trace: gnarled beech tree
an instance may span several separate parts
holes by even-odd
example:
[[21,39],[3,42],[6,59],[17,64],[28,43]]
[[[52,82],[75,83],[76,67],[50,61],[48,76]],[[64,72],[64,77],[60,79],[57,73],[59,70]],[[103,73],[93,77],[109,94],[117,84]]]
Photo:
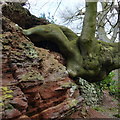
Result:
[[[120,64],[119,60],[120,56],[120,53],[118,48],[120,48],[120,43],[109,43],[97,40],[95,36],[96,26],[97,5],[97,2],[86,2],[86,10],[83,25],[81,36],[77,36],[73,31],[63,26],[53,24],[43,25],[38,26],[25,30],[23,30],[23,33],[28,36],[36,36],[33,41],[34,42],[40,43],[42,41],[47,41],[56,43],[58,45],[61,52],[65,58],[67,62],[67,70],[70,76],[73,77],[81,77],[91,82],[102,80],[109,74],[112,70],[120,68]],[[38,37],[37,39],[35,38]]]

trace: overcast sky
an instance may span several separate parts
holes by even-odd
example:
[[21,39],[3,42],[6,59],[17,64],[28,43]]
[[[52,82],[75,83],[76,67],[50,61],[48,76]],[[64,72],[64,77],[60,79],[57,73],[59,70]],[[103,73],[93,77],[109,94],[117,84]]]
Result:
[[[45,14],[47,18],[49,11],[50,13],[50,15],[55,17],[53,18],[57,21],[54,23],[58,24],[65,25],[70,28],[71,30],[72,28],[75,32],[76,28],[77,22],[76,20],[76,24],[74,23],[70,25],[66,25],[67,24],[63,23],[62,17],[63,19],[62,15],[67,13],[69,10],[73,12],[74,12],[78,9],[83,8],[85,4],[84,3],[85,0],[28,0],[30,4],[30,8],[30,12],[38,17],[40,17],[41,12],[42,13],[46,13]],[[26,6],[28,6],[27,9],[29,6],[29,5]]]
[[[31,5],[30,11],[37,16],[39,16],[41,12],[42,13],[46,13],[50,12],[53,16],[55,13],[55,16],[59,16],[57,15],[61,13],[59,12],[64,12],[62,11],[66,8],[73,10],[75,9],[75,5],[76,6],[78,7],[79,5],[84,3],[84,0],[28,0]],[[58,6],[60,2],[61,2],[61,3],[58,9],[57,8]],[[57,13],[56,10],[56,8],[57,9]]]
[[[38,17],[40,17],[41,13],[45,13],[45,14],[47,18],[49,11],[50,13],[50,15],[55,17],[53,18],[58,21],[54,22],[57,24],[65,25],[74,31],[74,32],[78,33],[81,31],[81,27],[78,32],[78,30],[76,30],[76,27],[79,23],[80,25],[80,19],[79,21],[75,21],[75,24],[74,21],[72,25],[72,23],[69,25],[67,25],[63,22],[62,17],[63,19],[62,15],[67,13],[69,10],[73,12],[73,13],[79,9],[83,8],[85,4],[85,0],[29,0],[27,1],[31,4],[29,5],[31,6],[27,5],[28,7],[26,8],[30,7],[30,12]],[[100,6],[99,9],[100,11]],[[99,0],[101,1],[103,0]],[[118,0],[114,0],[116,1]]]

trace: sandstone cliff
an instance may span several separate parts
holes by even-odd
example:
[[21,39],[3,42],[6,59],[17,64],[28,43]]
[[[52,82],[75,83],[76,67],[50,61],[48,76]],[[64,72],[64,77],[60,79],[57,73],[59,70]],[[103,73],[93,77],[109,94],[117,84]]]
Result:
[[22,15],[20,11],[13,8],[11,10],[11,5],[7,5],[9,6],[3,8],[2,25],[2,34],[0,34],[0,38],[1,38],[0,42],[2,43],[2,86],[0,86],[0,90],[1,94],[0,101],[1,110],[0,113],[2,116],[1,120],[38,120],[51,119],[74,118],[84,118],[92,116],[89,111],[91,111],[96,114],[102,118],[106,118],[100,114],[95,111],[85,107],[84,106],[85,101],[81,94],[80,87],[75,82],[75,81],[70,78],[66,70],[65,63],[64,59],[60,53],[55,52],[42,48],[37,47],[33,44],[29,38],[23,35],[22,31],[20,27],[24,28],[28,28],[40,24],[49,24],[49,22],[45,20],[37,18],[33,16],[27,11]]

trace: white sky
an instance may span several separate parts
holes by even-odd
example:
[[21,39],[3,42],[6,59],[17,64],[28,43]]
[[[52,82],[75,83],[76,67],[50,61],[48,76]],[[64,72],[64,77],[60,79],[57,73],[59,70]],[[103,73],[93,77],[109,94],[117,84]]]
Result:
[[[50,12],[52,16],[53,14],[55,18],[59,18],[61,13],[66,9],[71,9],[73,11],[75,10],[75,6],[80,7],[82,3],[83,6],[84,4],[84,0],[33,0],[28,0],[30,4],[31,8],[30,6],[30,12],[38,17],[39,17],[41,12],[42,13],[48,14],[48,12]],[[60,3],[60,1],[61,1],[61,3],[56,13],[55,12],[57,8],[59,3]]]
[[[55,15],[56,18],[56,16],[58,17],[61,11],[62,11],[66,8],[70,9],[74,11],[75,9],[75,7],[79,7],[79,8],[84,5],[85,1],[88,1],[86,0],[29,0],[27,1],[29,2],[31,7],[30,8],[31,13],[37,16],[38,18],[40,15],[40,13],[45,13],[46,15],[49,11],[51,14],[52,15],[54,15],[55,11],[56,11],[57,7],[60,2],[61,1],[61,3],[58,10],[57,11]],[[113,1],[111,0],[98,0],[101,1]],[[89,1],[95,1],[93,0],[88,0]],[[112,0],[115,1],[119,1],[117,0]]]
[[[62,14],[67,13],[68,10],[70,10],[74,12],[75,12],[77,8],[79,9],[84,7],[85,4],[84,3],[85,0],[32,0],[28,0],[28,1],[30,4],[30,12],[35,15],[35,16],[40,17],[41,12],[42,13],[45,13],[46,17],[48,16],[48,12],[50,12],[51,17],[53,14],[55,21],[56,19],[56,24],[66,25],[63,22],[62,17],[61,19]],[[75,32],[76,27],[74,22],[73,26],[72,23],[70,26],[66,26],[69,27],[71,30],[72,28]],[[57,8],[59,4],[60,2],[61,1],[61,3],[58,9]],[[77,22],[76,25],[78,24]],[[57,12],[56,10],[57,9]]]
[[68,8],[72,10],[74,10],[75,6],[77,6],[84,3],[84,0],[28,0],[31,5],[31,7],[30,11],[34,14],[39,17],[40,13],[46,13],[51,12],[49,13],[54,14],[60,1],[61,1],[61,3],[59,7],[59,8],[55,15],[58,16],[56,14],[57,14],[61,11],[63,11],[63,9]]

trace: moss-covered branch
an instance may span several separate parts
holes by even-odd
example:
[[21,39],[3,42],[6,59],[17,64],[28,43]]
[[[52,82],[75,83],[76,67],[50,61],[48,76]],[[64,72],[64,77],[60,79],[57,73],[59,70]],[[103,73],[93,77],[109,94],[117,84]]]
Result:
[[[61,51],[64,55],[65,56],[67,55],[63,53],[69,53],[67,54],[73,55],[74,51],[75,50],[71,48],[70,45],[70,39],[73,39],[73,35],[74,36],[77,38],[77,34],[76,37],[75,34],[71,32],[72,31],[68,29],[64,30],[65,29],[61,26],[56,25],[52,24],[47,24],[49,25],[42,25],[31,28],[27,30],[25,30],[23,31],[25,35],[29,35],[33,34],[37,36],[43,38],[41,39],[35,39],[34,43],[35,42],[38,42],[48,40],[52,42],[55,42],[59,47]],[[65,30],[66,34],[64,33]],[[64,31],[62,31],[63,29]]]
[[32,35],[37,36],[39,37],[32,42],[38,42],[39,45],[41,41],[43,41],[47,40],[47,41],[56,43],[58,45],[61,52],[66,59],[67,61],[67,66],[69,74],[74,77],[77,76],[78,73],[76,72],[80,70],[82,73],[83,69],[84,68],[80,67],[82,64],[82,58],[78,48],[77,43],[78,36],[71,30],[65,27],[58,25],[53,24],[49,24],[47,25],[42,25],[28,29],[29,30],[23,30],[23,32],[24,34],[29,36]]
[[92,44],[94,49],[94,51],[89,51],[88,55],[87,53],[86,55],[81,53],[81,51],[78,46],[78,41],[79,37],[73,32],[69,29],[65,27],[57,25],[51,24],[47,24],[49,25],[42,25],[28,29],[29,30],[23,30],[23,32],[25,35],[32,36],[38,36],[38,39],[34,38],[32,42],[37,42],[37,44],[40,44],[41,41],[45,41],[52,42],[56,43],[58,45],[61,52],[64,56],[66,59],[67,65],[67,69],[71,77],[77,77],[79,76],[89,81],[96,81],[104,79],[109,73],[112,70],[116,69],[120,67],[120,65],[117,61],[120,56],[118,49],[118,44],[110,43],[108,43],[101,41],[94,40],[96,41],[95,44]]

